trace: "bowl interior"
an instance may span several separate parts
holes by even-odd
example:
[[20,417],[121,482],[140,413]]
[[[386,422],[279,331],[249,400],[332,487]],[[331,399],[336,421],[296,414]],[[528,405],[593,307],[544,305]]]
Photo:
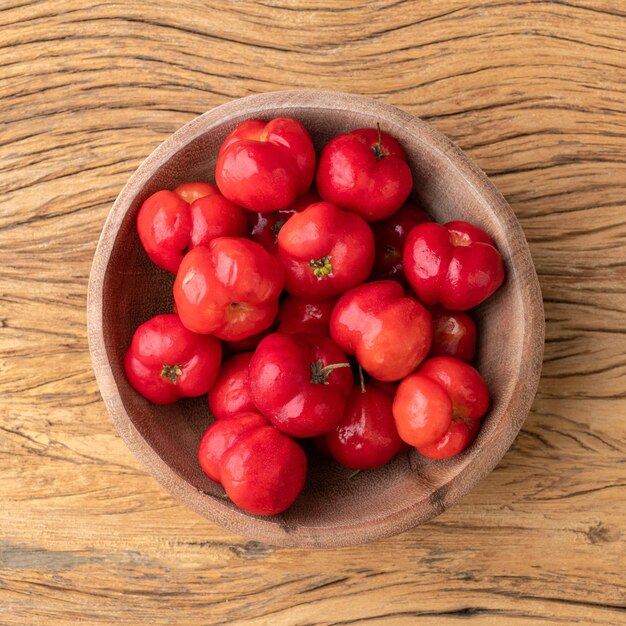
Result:
[[[317,105],[283,102],[264,101],[261,105],[233,108],[221,117],[218,109],[195,120],[158,149],[141,167],[112,210],[120,215],[118,228],[111,245],[102,280],[102,335],[107,359],[119,394],[115,408],[108,402],[122,436],[121,410],[150,449],[197,497],[194,508],[236,531],[271,542],[316,545],[351,543],[390,533],[431,518],[468,490],[463,477],[471,463],[479,463],[481,476],[490,470],[510,444],[521,425],[528,407],[519,414],[512,410],[529,334],[527,282],[535,275],[519,258],[528,256],[525,241],[512,212],[479,172],[450,144],[421,121],[384,105],[349,109],[341,98],[325,100]],[[136,327],[155,314],[171,311],[173,277],[155,267],[145,255],[136,232],[135,219],[142,202],[154,192],[192,180],[212,181],[217,150],[224,137],[241,121],[254,117],[265,119],[289,115],[297,118],[309,129],[318,150],[334,135],[380,122],[383,129],[397,137],[406,149],[414,177],[413,197],[441,223],[455,218],[474,222],[492,235],[506,263],[507,279],[497,294],[475,312],[479,328],[478,366],[490,389],[493,404],[476,441],[466,453],[447,461],[427,461],[415,453],[402,455],[381,469],[356,473],[312,453],[306,489],[288,511],[272,518],[255,518],[242,512],[221,496],[223,490],[203,474],[196,460],[197,445],[210,420],[206,397],[182,401],[166,407],[154,406],[134,391],[124,377],[123,357]]]

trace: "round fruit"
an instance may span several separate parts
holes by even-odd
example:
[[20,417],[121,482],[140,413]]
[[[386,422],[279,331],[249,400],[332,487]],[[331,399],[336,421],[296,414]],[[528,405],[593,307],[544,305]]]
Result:
[[367,128],[334,137],[324,148],[320,156],[316,179],[317,189],[324,200],[331,202],[342,208],[356,213],[369,222],[387,218],[400,208],[407,198],[412,188],[412,173],[406,162],[406,155],[402,147],[394,138],[378,129]]
[[284,333],[305,332],[318,333],[329,336],[329,325],[332,312],[336,303],[335,299],[318,300],[293,296],[287,296],[281,301],[277,318],[279,322],[278,331]]
[[[472,441],[478,427],[470,422],[475,421],[479,424],[489,405],[489,396],[486,384],[478,372],[470,365],[452,357],[435,357],[425,361],[415,373],[405,378],[398,387],[393,404],[393,414],[400,437],[430,458],[446,458],[461,451]],[[460,421],[466,425],[466,431],[456,423]]]
[[298,444],[275,429],[258,413],[248,412],[215,422],[206,431],[199,446],[198,457],[200,465],[209,478],[222,484],[229,498],[242,509],[255,515],[274,515],[286,510],[295,500],[303,488],[306,476],[306,456]]
[[240,341],[264,330],[272,324],[278,309],[278,300],[283,286],[284,274],[280,263],[260,245],[243,238],[220,237],[211,241],[207,247],[194,248],[183,259],[174,284],[174,297],[178,313],[185,327],[199,333],[212,334],[226,341]]
[[405,242],[409,232],[414,226],[431,220],[428,214],[413,203],[407,202],[398,211],[388,218],[372,225],[375,241],[376,257],[372,277],[377,280],[393,279],[402,283],[406,282],[403,267],[403,254]]
[[206,394],[217,378],[221,360],[221,344],[215,337],[197,334],[187,329],[176,314],[162,314],[152,318],[138,327],[133,336],[130,347],[125,356],[124,365],[127,377],[133,388],[146,398],[157,404],[170,404],[182,397],[194,397]]
[[373,386],[366,384],[363,389],[358,385],[354,386],[346,402],[343,415],[335,429],[323,436],[328,451],[335,460],[352,469],[372,469],[384,465],[396,455],[403,447],[403,442],[397,432],[392,412],[393,396]]
[[430,309],[433,322],[433,340],[429,356],[451,356],[470,363],[474,357],[476,349],[476,325],[474,321],[467,313],[447,310],[442,307],[436,306]]
[[224,363],[217,379],[208,394],[208,402],[212,413],[216,419],[225,419],[243,412],[255,411],[256,409],[251,397],[248,381],[248,366],[252,357],[252,352],[238,354],[233,356]]
[[339,300],[332,313],[330,325],[331,338],[348,354],[355,354],[358,361],[365,371],[373,377],[383,381],[396,381],[411,373],[428,354],[432,337],[432,321],[426,309],[414,299],[404,295],[404,290],[400,284],[394,281],[377,281],[357,286],[345,293]]
[[278,118],[268,122],[249,120],[241,124],[226,138],[219,151],[215,174],[216,182],[222,194],[231,201],[249,210],[263,213],[286,209],[311,186],[315,168],[315,150],[310,136],[305,128],[296,120],[289,118]]
[[496,291],[504,281],[504,268],[501,256],[494,246],[490,237],[482,230],[466,222],[449,222],[444,226],[434,223],[423,223],[413,228],[408,235],[404,250],[404,269],[407,280],[421,301],[429,305],[440,304],[450,310],[466,310],[478,305]]
[[372,231],[362,218],[352,213],[346,212],[327,202],[312,204],[303,211],[292,216],[280,231],[278,239],[278,255],[285,269],[286,277],[285,288],[290,294],[301,297],[322,299],[339,295],[348,289],[365,281],[370,274],[374,259],[374,243]]
[[263,339],[254,354],[249,366],[249,382],[251,394],[256,406],[276,428],[294,437],[312,437],[329,431],[334,428],[342,416],[346,399],[352,387],[353,377],[346,357],[334,342],[324,336],[301,333],[292,334],[274,333]]

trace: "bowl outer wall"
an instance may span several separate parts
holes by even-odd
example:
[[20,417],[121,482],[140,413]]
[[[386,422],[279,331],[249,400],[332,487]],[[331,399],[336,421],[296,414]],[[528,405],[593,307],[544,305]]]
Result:
[[[237,534],[275,545],[305,547],[334,547],[359,544],[395,534],[431,519],[462,498],[472,487],[492,470],[513,442],[530,408],[539,382],[544,344],[544,315],[539,283],[523,232],[512,210],[484,173],[445,136],[417,118],[392,106],[360,96],[336,92],[310,91],[283,91],[250,96],[224,104],[190,121],[157,148],[136,170],[116,200],[107,218],[96,250],[88,287],[88,338],[95,374],[104,400],[118,432],[133,453],[155,478],[179,500],[203,516]],[[312,112],[327,120],[335,113],[348,111],[360,120],[380,121],[385,131],[398,136],[411,136],[411,148],[432,153],[454,171],[468,198],[484,207],[485,216],[490,211],[490,231],[502,250],[502,241],[506,242],[505,261],[509,280],[514,278],[517,297],[516,353],[519,364],[516,379],[507,381],[505,396],[498,401],[498,418],[490,430],[484,427],[473,446],[456,460],[421,466],[415,454],[407,457],[406,468],[421,485],[414,500],[408,497],[391,511],[388,506],[364,520],[352,519],[346,523],[325,525],[321,519],[309,524],[291,524],[287,515],[265,518],[248,515],[213,493],[194,485],[166,462],[154,445],[137,428],[123,401],[120,390],[119,371],[114,372],[104,331],[105,280],[120,229],[129,208],[158,171],[186,146],[213,129],[256,117],[267,118],[270,111],[272,116],[281,115],[298,117],[298,112]],[[427,177],[433,175],[426,162],[420,171]],[[447,220],[456,215],[452,205],[448,210]]]

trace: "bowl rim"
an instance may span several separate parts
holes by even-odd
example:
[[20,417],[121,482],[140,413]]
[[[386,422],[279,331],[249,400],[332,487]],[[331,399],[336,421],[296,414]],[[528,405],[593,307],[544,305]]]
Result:
[[[424,121],[396,107],[364,96],[340,92],[313,90],[267,92],[229,101],[189,121],[158,146],[133,173],[116,199],[105,221],[94,256],[89,279],[87,298],[87,327],[89,348],[96,379],[106,406],[118,433],[139,462],[177,499],[204,517],[241,536],[275,545],[298,547],[338,547],[356,545],[394,535],[429,520],[460,500],[497,465],[515,439],[529,411],[539,383],[544,349],[545,325],[542,296],[537,275],[523,231],[512,209],[484,172],[447,137]],[[218,499],[195,487],[171,468],[137,430],[125,408],[108,358],[103,331],[103,301],[105,276],[122,222],[130,205],[158,168],[167,162],[186,145],[212,129],[236,118],[262,115],[269,109],[285,109],[286,114],[297,114],[297,109],[340,109],[368,115],[379,114],[392,135],[394,124],[414,131],[421,141],[447,159],[477,195],[491,207],[498,221],[505,224],[516,243],[514,251],[520,279],[518,286],[526,330],[520,351],[519,374],[504,411],[512,424],[485,447],[484,443],[461,470],[429,496],[430,507],[423,507],[424,499],[413,500],[404,508],[379,518],[329,527],[296,527],[233,510]]]

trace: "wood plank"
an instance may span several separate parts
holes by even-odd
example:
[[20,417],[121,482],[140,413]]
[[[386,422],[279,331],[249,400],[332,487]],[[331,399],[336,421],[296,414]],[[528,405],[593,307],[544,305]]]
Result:
[[[223,2],[176,1],[90,4],[85,2],[9,0],[0,6],[0,456],[0,622],[4,624],[172,624],[453,624],[463,619],[486,624],[626,624],[624,473],[626,433],[626,260],[626,112],[623,105],[626,80],[625,10],[618,0],[469,3],[457,0],[426,3],[392,0],[361,2],[278,0]],[[139,467],[112,428],[91,372],[85,336],[85,295],[92,254],[109,207],[131,172],[169,134],[198,114],[233,98],[264,91],[308,87],[351,91],[381,99],[424,118],[455,140],[485,169],[516,211],[529,241],[545,297],[547,329],[543,377],[534,407],[518,439],[495,471],[459,505],[427,525],[382,542],[330,552],[280,549],[245,541],[208,524],[176,503]]]

